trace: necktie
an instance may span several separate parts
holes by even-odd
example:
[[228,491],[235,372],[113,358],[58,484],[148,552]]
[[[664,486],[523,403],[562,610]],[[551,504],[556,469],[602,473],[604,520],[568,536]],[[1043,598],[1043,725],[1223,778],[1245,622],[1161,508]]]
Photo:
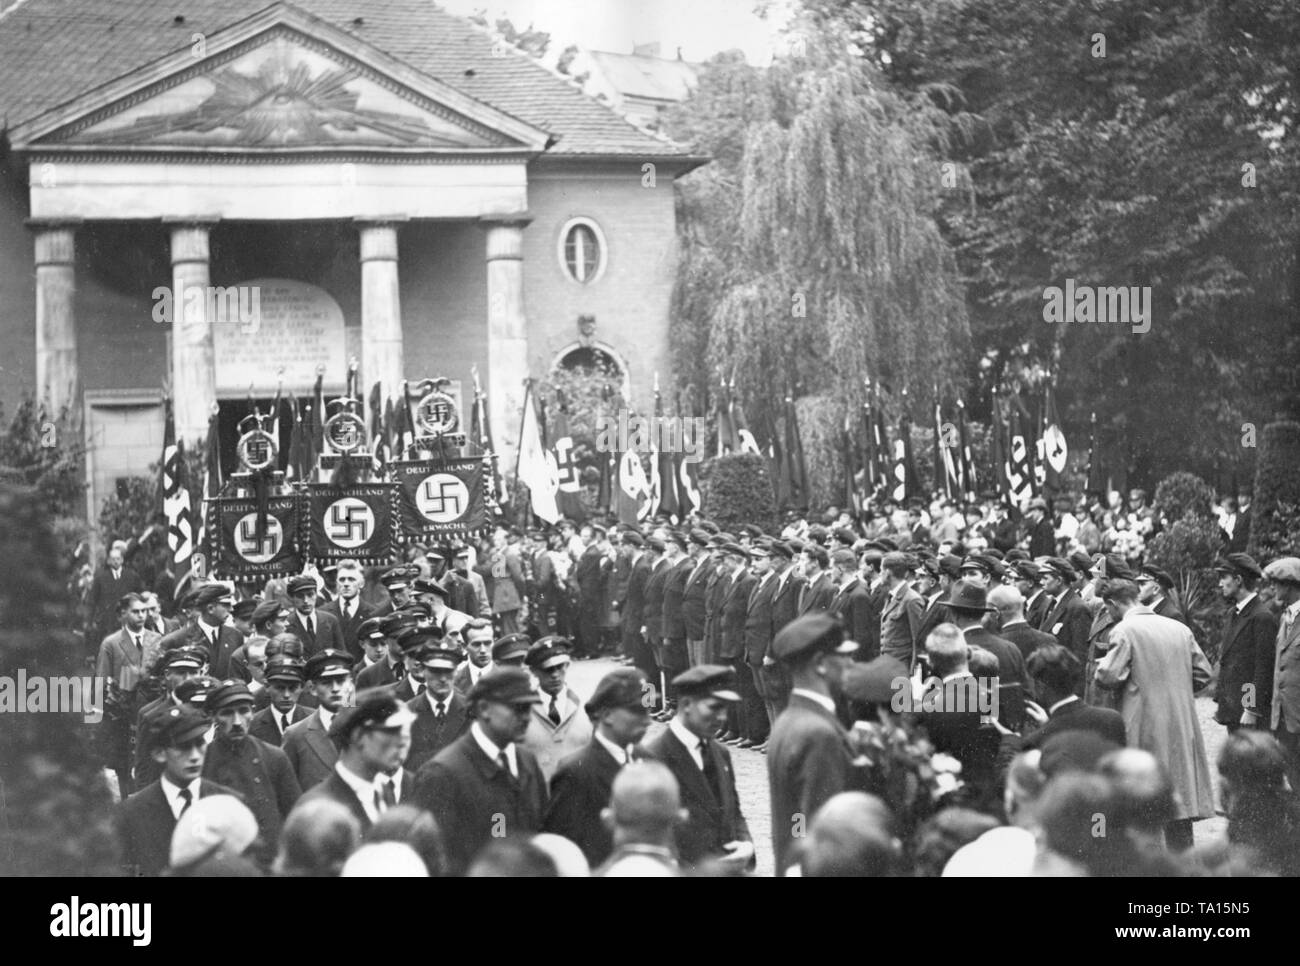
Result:
[[548,717],[553,724],[558,725],[561,721],[557,703],[558,697],[553,695],[550,704],[548,712]]
[[439,701],[436,706],[435,714],[435,718],[439,725],[441,725],[445,718],[445,703]]
[[182,802],[182,806],[178,818],[186,812],[192,803],[193,797],[192,793],[189,788],[182,788],[179,793],[179,797]]
[[287,730],[290,725],[290,720],[288,714],[282,713],[280,717],[282,732]]
[[383,800],[385,807],[394,807],[397,803],[395,788],[395,784],[393,778],[387,778],[382,781],[382,786]]
[[415,692],[416,696],[419,696],[425,693],[425,685],[422,683],[420,683],[417,688]]
[[716,763],[709,747],[707,740],[702,739],[699,748],[703,764],[703,772],[706,780],[717,801],[721,803],[722,799],[720,778]]
[[308,635],[314,639],[314,620],[310,617],[305,620],[305,625]]
[[508,758],[504,750],[499,752],[497,759],[497,762],[502,771],[509,777],[513,777],[513,776],[510,770]]

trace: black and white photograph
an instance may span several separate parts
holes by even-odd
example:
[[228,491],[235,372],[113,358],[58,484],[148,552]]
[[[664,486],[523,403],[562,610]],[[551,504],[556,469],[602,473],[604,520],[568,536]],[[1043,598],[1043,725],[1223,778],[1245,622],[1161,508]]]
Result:
[[[149,912],[101,904],[81,879],[482,877],[1109,879],[1079,941],[1247,940],[1263,907],[1241,880],[1300,876],[1300,4],[1273,0],[0,0],[0,876],[63,878],[40,935],[151,943]],[[922,899],[960,903],[969,887],[936,882]],[[158,882],[138,896],[185,904],[188,890]],[[1047,910],[1061,883],[1016,899]]]

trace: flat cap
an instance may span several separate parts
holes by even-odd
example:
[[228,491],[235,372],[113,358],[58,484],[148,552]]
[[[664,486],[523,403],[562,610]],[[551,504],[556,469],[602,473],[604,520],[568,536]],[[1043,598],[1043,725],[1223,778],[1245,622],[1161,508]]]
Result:
[[788,543],[780,539],[772,538],[767,543],[769,554],[782,557],[784,559],[789,560],[793,559],[794,552]]
[[630,530],[622,534],[621,539],[623,543],[639,548],[645,546],[645,540],[638,531]]
[[938,559],[939,572],[952,578],[956,579],[960,577],[960,572],[962,559],[954,554],[946,554]]
[[245,703],[252,705],[254,699],[251,691],[243,681],[234,679],[228,679],[221,682],[208,693],[204,706],[206,711],[210,713],[215,713],[223,708]]
[[543,699],[532,687],[532,680],[527,671],[516,667],[495,668],[480,676],[470,691],[468,697],[471,704],[479,700],[515,705],[540,703]]
[[174,747],[183,744],[207,733],[212,724],[205,714],[187,706],[171,706],[160,709],[151,716],[146,724],[150,748]]
[[309,591],[315,594],[318,590],[316,579],[308,575],[299,575],[290,579],[287,584],[287,592],[292,598]]
[[1069,563],[1076,572],[1085,576],[1091,576],[1093,565],[1092,558],[1085,552],[1081,550],[1076,550],[1069,554],[1068,559]]
[[540,639],[529,648],[525,662],[527,666],[536,670],[550,669],[559,665],[570,663],[570,656],[569,642],[567,638],[551,635]]
[[[1166,591],[1172,590],[1174,583],[1172,576],[1166,571],[1160,568],[1148,565],[1144,565],[1140,571],[1140,576],[1144,579],[1154,580]],[[1257,579],[1262,576],[1262,572],[1257,572],[1255,575]]]
[[1023,559],[1017,559],[1010,564],[1009,571],[1018,578],[1033,583],[1040,581],[1043,575],[1038,565],[1031,560]]
[[1118,554],[1107,554],[1099,566],[1099,574],[1109,579],[1137,580],[1137,575],[1124,557]]
[[1221,573],[1229,573],[1258,580],[1263,576],[1263,571],[1252,557],[1245,553],[1231,553],[1215,563],[1215,571]]
[[256,598],[247,598],[235,602],[231,609],[232,616],[237,619],[244,620],[249,620],[261,603],[260,599]]
[[1031,555],[1025,550],[1021,548],[1014,548],[1003,554],[1003,561],[1009,564],[1014,561],[1027,560],[1032,560]]
[[514,633],[505,636],[495,641],[492,647],[492,659],[494,664],[526,657],[531,646],[531,641],[525,633]]
[[642,672],[633,667],[622,667],[614,670],[605,675],[598,683],[591,697],[585,704],[585,711],[591,717],[606,711],[621,708],[636,711],[644,710],[643,697],[646,692],[646,680]]
[[690,529],[689,538],[690,542],[700,547],[708,547],[711,536],[709,532],[699,527]]
[[665,552],[666,546],[665,541],[654,535],[651,535],[645,538],[645,546],[652,550],[661,553]]
[[1057,557],[1050,557],[1044,562],[1044,566],[1048,568],[1052,571],[1059,577],[1067,582],[1072,582],[1076,579],[1077,575],[1073,567],[1069,561],[1063,558]]
[[397,729],[414,721],[416,717],[396,695],[395,689],[390,686],[365,689],[357,694],[354,705],[340,710],[330,724],[329,736],[337,742],[360,728],[383,729]]
[[330,677],[345,677],[351,675],[352,658],[348,653],[335,649],[325,649],[310,657],[306,662],[304,671],[307,679],[314,680]]
[[202,608],[214,603],[223,602],[231,603],[233,598],[230,588],[220,583],[209,583],[195,589],[193,607]]
[[832,532],[833,538],[843,544],[851,546],[858,538],[858,534],[849,528],[845,527],[836,527]]
[[720,548],[725,554],[740,557],[748,561],[750,558],[750,552],[743,546],[736,542],[728,542],[723,544]]
[[825,612],[814,611],[797,618],[789,623],[778,632],[772,642],[771,649],[773,657],[779,660],[790,661],[808,654],[821,653],[854,654],[858,649],[859,643],[845,638],[842,624],[839,619]]
[[1300,558],[1294,557],[1283,557],[1271,561],[1263,570],[1264,576],[1270,581],[1300,584]]
[[281,600],[274,599],[261,601],[252,612],[251,619],[255,625],[263,625],[278,617],[286,619],[290,616],[290,611]]
[[669,531],[666,536],[668,542],[674,543],[684,551],[688,550],[688,538],[678,531]]
[[752,539],[762,536],[762,530],[754,524],[746,523],[740,525],[738,529],[739,533]]
[[853,664],[845,671],[843,686],[845,696],[856,702],[878,704],[889,704],[900,682],[908,683],[908,667],[898,659],[887,655],[880,655],[870,662]]
[[688,670],[672,679],[671,684],[679,695],[690,697],[710,697],[732,702],[739,702],[742,697],[734,690],[735,682],[735,671],[731,668],[719,665],[702,664]]

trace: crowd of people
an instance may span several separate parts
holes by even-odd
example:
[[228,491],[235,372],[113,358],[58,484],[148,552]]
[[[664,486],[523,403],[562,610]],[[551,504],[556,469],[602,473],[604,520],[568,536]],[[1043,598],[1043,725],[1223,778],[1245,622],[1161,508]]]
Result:
[[[130,570],[129,547],[111,547],[86,611],[98,674],[111,682],[99,746],[118,783],[123,864],[137,874],[719,875],[751,873],[758,858],[734,775],[733,750],[767,756],[773,862],[777,875],[1294,874],[1300,871],[1300,558],[1258,562],[1237,548],[1244,507],[1223,518],[1223,556],[1216,565],[1227,614],[1213,669],[1175,596],[1173,576],[1146,563],[1119,534],[1154,534],[1163,523],[1139,490],[1108,508],[1034,499],[1022,511],[939,500],[787,519],[781,528],[652,519],[636,526],[566,521],[539,531],[499,526],[479,545],[408,546],[402,560],[371,568],[351,560],[258,585],[204,582],[177,598]],[[1217,792],[1194,696],[1211,686],[1227,739],[1217,761]],[[571,662],[604,655],[617,663],[585,701],[566,682]],[[1195,843],[1194,822],[1226,814],[1226,837]],[[108,626],[102,597],[118,591]]]

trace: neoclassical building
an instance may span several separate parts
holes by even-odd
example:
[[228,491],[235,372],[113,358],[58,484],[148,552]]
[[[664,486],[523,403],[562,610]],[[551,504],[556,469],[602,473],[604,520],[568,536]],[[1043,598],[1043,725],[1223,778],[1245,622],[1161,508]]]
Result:
[[0,366],[0,398],[9,412],[25,392],[80,412],[85,426],[92,511],[121,477],[145,473],[161,448],[163,388],[172,389],[178,433],[199,441],[215,406],[228,452],[251,398],[265,409],[277,392],[306,394],[322,367],[327,395],[343,390],[349,360],[357,360],[363,395],[378,381],[389,396],[406,380],[447,375],[467,400],[474,366],[488,395],[496,441],[509,467],[515,448],[524,379],[576,361],[608,361],[638,404],[647,404],[653,371],[668,372],[667,332],[675,259],[673,180],[704,162],[685,147],[642,130],[494,35],[423,0],[305,0],[267,5],[263,0],[23,0],[0,14]]

